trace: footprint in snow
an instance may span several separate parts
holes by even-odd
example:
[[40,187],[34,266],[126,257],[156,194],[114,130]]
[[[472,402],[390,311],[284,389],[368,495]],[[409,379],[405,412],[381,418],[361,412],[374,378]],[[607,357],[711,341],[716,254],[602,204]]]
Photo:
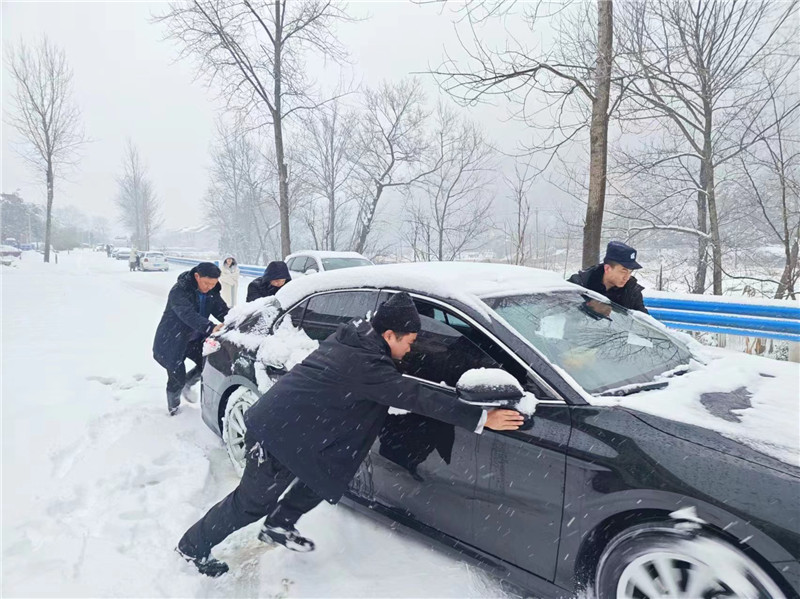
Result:
[[90,381],[95,381],[100,383],[104,385],[110,386],[117,382],[115,377],[109,377],[93,375],[85,378]]

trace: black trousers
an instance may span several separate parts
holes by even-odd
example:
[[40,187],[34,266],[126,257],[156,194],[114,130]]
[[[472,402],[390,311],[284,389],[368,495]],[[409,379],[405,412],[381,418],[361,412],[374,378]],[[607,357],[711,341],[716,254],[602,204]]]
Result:
[[[184,554],[199,558],[208,556],[212,548],[235,531],[266,516],[265,524],[288,528],[293,527],[300,517],[318,505],[323,500],[297,478],[281,463],[263,450],[259,444],[246,437],[246,466],[241,480],[237,488],[208,511],[206,515],[186,531],[178,546]],[[286,494],[280,497],[289,488]]]
[[187,374],[184,362],[183,360],[177,369],[168,372],[167,393],[181,392],[183,388],[186,384],[192,385],[198,381],[202,371],[203,361],[202,350],[204,339],[203,337],[188,344],[184,360],[187,358],[196,364]]

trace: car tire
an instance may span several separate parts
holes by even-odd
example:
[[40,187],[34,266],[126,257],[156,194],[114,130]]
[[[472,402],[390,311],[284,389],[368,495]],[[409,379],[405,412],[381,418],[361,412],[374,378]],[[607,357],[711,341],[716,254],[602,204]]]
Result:
[[259,394],[246,387],[238,387],[228,398],[222,423],[222,437],[230,460],[238,476],[242,475],[246,461],[245,448],[245,439],[246,427],[244,417],[245,412],[258,400]]
[[704,532],[689,532],[675,528],[675,523],[644,524],[630,528],[618,535],[607,545],[600,558],[596,572],[594,593],[597,599],[653,599],[657,597],[731,597],[759,599],[785,599],[785,595],[771,577],[749,556],[738,548],[721,539]]

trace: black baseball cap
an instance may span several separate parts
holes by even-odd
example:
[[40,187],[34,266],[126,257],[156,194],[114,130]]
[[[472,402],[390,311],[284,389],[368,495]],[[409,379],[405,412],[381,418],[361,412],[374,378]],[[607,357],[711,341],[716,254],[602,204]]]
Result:
[[610,241],[607,246],[606,254],[603,260],[604,263],[612,262],[620,264],[624,267],[632,270],[641,269],[642,267],[636,260],[637,256],[637,252],[633,247],[618,241]]

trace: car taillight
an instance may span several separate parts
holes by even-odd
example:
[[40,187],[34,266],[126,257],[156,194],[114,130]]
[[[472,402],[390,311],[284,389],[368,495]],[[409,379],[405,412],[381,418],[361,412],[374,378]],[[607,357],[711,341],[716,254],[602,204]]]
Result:
[[215,339],[209,337],[205,341],[203,346],[202,355],[205,356],[209,355],[218,351],[221,347],[220,343]]
[[146,258],[144,258],[144,262],[148,262],[149,260]]

